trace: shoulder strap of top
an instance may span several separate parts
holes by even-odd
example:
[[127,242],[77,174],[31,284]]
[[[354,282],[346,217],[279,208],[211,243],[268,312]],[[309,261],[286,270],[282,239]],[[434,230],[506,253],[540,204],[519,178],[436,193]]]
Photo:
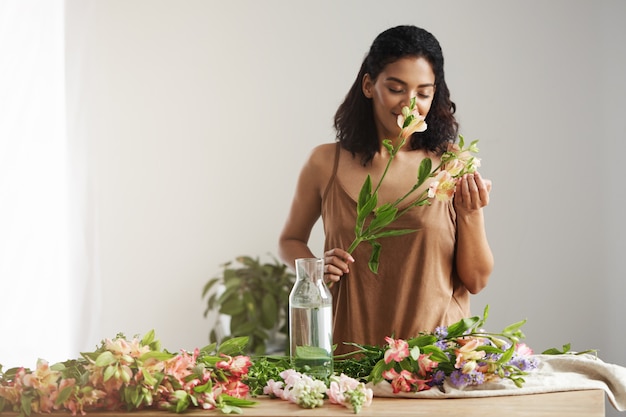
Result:
[[341,146],[339,142],[337,142],[336,145],[335,159],[334,161],[333,170],[331,176],[325,189],[322,198],[324,201],[329,191],[331,184],[334,182],[338,168]]

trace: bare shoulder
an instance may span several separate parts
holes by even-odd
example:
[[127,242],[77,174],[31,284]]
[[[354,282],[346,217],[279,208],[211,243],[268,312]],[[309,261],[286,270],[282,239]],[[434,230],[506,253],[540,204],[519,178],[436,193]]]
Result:
[[337,143],[326,143],[317,146],[312,149],[310,153],[306,164],[307,170],[310,170],[317,174],[323,174],[332,170],[338,145]]
[[300,180],[303,185],[321,191],[331,178],[332,174],[336,151],[338,145],[335,143],[326,143],[316,146],[311,150],[307,160],[305,163],[301,173]]
[[326,162],[334,162],[335,157],[338,145],[337,143],[324,143],[313,148],[310,154],[309,159],[315,162],[321,163]]

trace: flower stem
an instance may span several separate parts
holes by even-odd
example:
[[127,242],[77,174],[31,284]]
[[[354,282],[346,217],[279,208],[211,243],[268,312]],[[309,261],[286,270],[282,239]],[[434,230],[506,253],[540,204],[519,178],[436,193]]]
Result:
[[392,161],[395,157],[395,156],[400,149],[405,144],[406,140],[403,138],[397,148],[393,147],[391,144],[389,148],[388,149],[386,145],[385,148],[389,150],[389,155],[390,155],[386,165],[385,169],[372,194],[372,195],[376,194],[382,183],[382,182],[386,175],[390,167]]
[[347,251],[350,255],[363,240],[362,238],[357,236],[347,250]]

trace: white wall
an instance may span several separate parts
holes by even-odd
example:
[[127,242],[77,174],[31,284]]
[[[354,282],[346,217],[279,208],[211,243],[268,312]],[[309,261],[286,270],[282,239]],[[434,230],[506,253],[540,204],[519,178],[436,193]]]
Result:
[[[242,254],[262,256],[274,252],[300,167],[312,146],[333,140],[332,115],[349,87],[373,38],[382,30],[397,24],[414,23],[435,33],[444,48],[448,81],[465,137],[480,139],[483,173],[494,181],[491,205],[486,210],[489,237],[497,260],[489,287],[473,299],[473,312],[479,314],[486,303],[492,307],[488,328],[495,330],[526,317],[527,342],[538,351],[571,342],[574,349],[598,348],[602,359],[623,365],[626,276],[621,251],[624,246],[622,163],[626,57],[624,52],[626,3],[619,1],[458,1],[436,2],[410,0],[387,3],[372,1],[265,1],[67,0],[68,111],[72,141],[81,145],[89,163],[82,170],[89,192],[88,215],[95,220],[90,242],[94,254],[88,274],[102,287],[101,310],[96,301],[94,333],[101,339],[122,331],[129,335],[153,329],[170,350],[206,345],[210,323],[202,315],[204,303],[199,294],[205,282],[220,271],[220,264]],[[321,254],[322,239],[318,229],[312,245]]]

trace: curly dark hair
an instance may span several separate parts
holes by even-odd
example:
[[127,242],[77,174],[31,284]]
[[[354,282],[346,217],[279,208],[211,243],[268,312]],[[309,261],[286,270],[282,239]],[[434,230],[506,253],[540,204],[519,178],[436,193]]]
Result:
[[372,102],[362,92],[362,81],[365,73],[375,80],[387,65],[405,57],[423,57],[431,64],[435,77],[435,91],[431,108],[425,120],[428,126],[426,131],[413,134],[409,143],[410,149],[423,149],[440,154],[446,149],[448,144],[455,142],[459,126],[454,116],[456,105],[450,98],[450,93],[445,80],[443,54],[439,43],[433,35],[424,29],[410,25],[402,25],[385,30],[377,36],[363,62],[356,79],[336,113],[334,119],[337,140],[343,148],[355,154],[360,154],[363,166],[370,162],[380,146],[375,125]]

